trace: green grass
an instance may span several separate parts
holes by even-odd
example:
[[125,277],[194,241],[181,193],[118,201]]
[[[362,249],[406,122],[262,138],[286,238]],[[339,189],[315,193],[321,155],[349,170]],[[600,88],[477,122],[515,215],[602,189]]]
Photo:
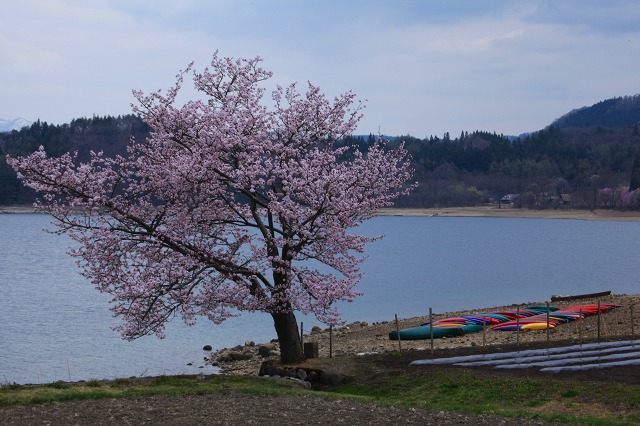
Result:
[[417,376],[409,372],[392,377],[388,375],[362,374],[370,379],[338,388],[333,392],[346,396],[358,396],[385,404],[415,408],[471,413],[493,413],[509,417],[529,418],[566,423],[594,425],[640,425],[640,385],[598,384],[575,381],[563,381],[545,378],[512,377],[482,374],[475,371],[451,368],[429,370],[429,374]]
[[55,383],[43,385],[15,385],[0,387],[0,407],[14,405],[29,405],[61,401],[109,398],[133,397],[159,395],[209,394],[219,392],[227,392],[231,391],[249,394],[264,395],[276,393],[297,393],[300,389],[289,383],[283,381],[278,382],[248,377],[220,376],[210,376],[203,380],[198,380],[192,376],[163,376],[141,380],[118,379],[113,381],[103,381],[91,380],[87,382],[71,383]]
[[629,385],[583,382],[540,377],[526,377],[489,374],[481,374],[476,371],[453,368],[430,369],[427,374],[416,374],[417,370],[411,368],[386,370],[379,367],[389,360],[396,362],[391,354],[386,359],[382,356],[368,360],[359,360],[350,367],[356,379],[353,383],[326,391],[310,391],[284,381],[265,380],[253,377],[221,376],[207,376],[204,381],[192,376],[167,376],[143,379],[119,379],[112,381],[91,380],[83,383],[55,383],[37,386],[0,386],[0,406],[28,405],[61,401],[108,398],[124,398],[157,395],[211,394],[232,392],[268,396],[283,394],[311,394],[328,398],[347,398],[359,401],[438,411],[442,410],[464,413],[492,413],[509,417],[530,418],[563,423],[594,425],[640,425],[640,385]]

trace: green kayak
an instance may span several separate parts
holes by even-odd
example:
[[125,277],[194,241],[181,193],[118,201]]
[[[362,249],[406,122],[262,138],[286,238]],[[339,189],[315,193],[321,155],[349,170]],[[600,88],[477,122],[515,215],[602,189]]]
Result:
[[[433,338],[439,338],[461,336],[465,334],[465,328],[474,327],[474,331],[470,328],[467,332],[472,332],[481,330],[483,326],[469,326],[447,327],[437,327],[433,327]],[[401,340],[423,340],[430,339],[431,331],[431,326],[419,326],[417,327],[400,330],[399,334]],[[398,340],[398,331],[391,331],[389,334],[389,340]],[[479,327],[479,330],[475,330],[475,327]]]

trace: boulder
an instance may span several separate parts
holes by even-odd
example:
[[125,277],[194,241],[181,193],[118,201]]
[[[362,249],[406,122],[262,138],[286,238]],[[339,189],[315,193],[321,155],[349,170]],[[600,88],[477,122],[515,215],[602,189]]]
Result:
[[267,357],[272,355],[272,352],[276,350],[276,345],[272,344],[262,344],[258,349],[258,354],[263,357]]
[[328,385],[335,386],[339,385],[343,380],[342,376],[338,374],[328,373],[323,371],[320,375],[320,383],[324,385]]
[[210,351],[212,350],[212,346],[210,345],[205,345],[203,348],[204,351]]
[[236,350],[229,352],[229,356],[232,360],[237,361],[245,359],[244,356],[243,352],[235,351]]
[[309,382],[318,382],[319,380],[319,376],[317,372],[315,371],[310,371],[307,378]]
[[219,363],[231,362],[233,359],[228,353],[224,353],[219,356],[216,361]]
[[306,381],[308,377],[307,371],[301,368],[297,370],[297,378],[303,381]]

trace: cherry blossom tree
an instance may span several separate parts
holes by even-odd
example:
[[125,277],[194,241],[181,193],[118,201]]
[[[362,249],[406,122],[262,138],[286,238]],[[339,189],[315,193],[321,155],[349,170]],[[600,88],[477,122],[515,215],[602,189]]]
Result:
[[[132,108],[153,128],[148,140],[131,140],[127,155],[110,158],[92,151],[90,161],[78,164],[74,152],[51,158],[42,148],[27,157],[6,159],[24,183],[42,194],[35,207],[54,216],[59,232],[67,234],[80,244],[71,251],[86,277],[101,291],[112,295],[112,312],[123,320],[116,329],[128,340],[153,333],[162,339],[166,321],[178,315],[189,325],[204,316],[216,324],[243,311],[264,311],[272,316],[281,348],[281,361],[287,363],[303,359],[295,311],[313,315],[327,325],[341,322],[335,302],[350,301],[359,294],[354,289],[361,277],[359,269],[365,244],[374,240],[349,231],[411,189],[409,160],[403,147],[388,150],[380,140],[364,153],[340,143],[342,137],[352,133],[361,117],[362,105],[350,91],[330,100],[311,82],[302,94],[295,84],[275,89],[268,102],[263,85],[272,75],[260,67],[261,59],[222,58],[215,54],[209,67],[197,73],[192,64],[178,75],[174,88],[149,94],[133,91],[138,103]],[[201,97],[178,106],[177,100],[186,76],[191,76]]]

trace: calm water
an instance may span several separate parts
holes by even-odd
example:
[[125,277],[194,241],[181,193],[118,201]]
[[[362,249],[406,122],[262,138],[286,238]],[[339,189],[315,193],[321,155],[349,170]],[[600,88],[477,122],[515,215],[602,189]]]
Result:
[[[435,313],[508,304],[546,301],[553,294],[572,294],[611,290],[617,293],[639,293],[637,272],[640,268],[639,244],[640,222],[595,222],[564,220],[404,217],[379,217],[365,224],[360,231],[369,235],[385,234],[386,238],[370,246],[362,270],[366,274],[358,290],[367,293],[353,303],[340,305],[345,321],[378,321],[426,314],[430,306]],[[186,327],[177,319],[168,326],[166,339],[159,340],[151,335],[128,343],[110,329],[119,321],[111,317],[108,305],[109,296],[98,292],[80,276],[72,258],[65,254],[69,239],[43,232],[50,222],[45,215],[0,215],[0,382],[37,383],[56,381],[166,374],[213,372],[215,368],[204,365],[202,346],[209,343],[216,349],[232,346],[247,340],[267,341],[276,336],[269,316],[262,314],[246,314],[218,326],[202,321],[194,327]],[[310,318],[300,318],[306,330],[319,323]]]

